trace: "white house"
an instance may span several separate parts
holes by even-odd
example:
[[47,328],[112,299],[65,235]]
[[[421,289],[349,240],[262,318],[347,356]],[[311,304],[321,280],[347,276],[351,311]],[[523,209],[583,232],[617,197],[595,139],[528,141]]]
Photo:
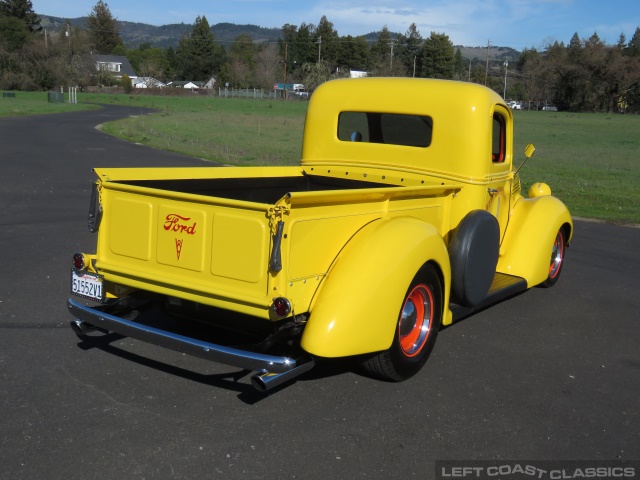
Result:
[[112,72],[117,78],[121,78],[125,74],[132,80],[132,84],[135,84],[135,80],[137,76],[126,56],[108,55],[93,55],[96,66],[97,71],[103,71]]
[[208,89],[213,89],[215,86],[216,80],[215,76],[212,76],[206,83],[203,88]]
[[167,86],[179,88],[189,89],[193,91],[198,90],[205,87],[205,82],[199,81],[174,81],[168,83]]
[[133,86],[136,88],[161,88],[166,87],[166,84],[152,77],[137,77],[133,82]]

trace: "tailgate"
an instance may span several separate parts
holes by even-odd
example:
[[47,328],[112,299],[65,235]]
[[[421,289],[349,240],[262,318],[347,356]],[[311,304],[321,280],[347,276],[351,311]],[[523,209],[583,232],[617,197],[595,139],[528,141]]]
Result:
[[100,194],[103,216],[99,231],[96,269],[105,276],[106,281],[178,297],[214,306],[228,307],[229,302],[235,304],[235,310],[264,317],[269,301],[267,297],[267,268],[270,254],[271,230],[268,213],[269,205],[154,189],[103,180]]

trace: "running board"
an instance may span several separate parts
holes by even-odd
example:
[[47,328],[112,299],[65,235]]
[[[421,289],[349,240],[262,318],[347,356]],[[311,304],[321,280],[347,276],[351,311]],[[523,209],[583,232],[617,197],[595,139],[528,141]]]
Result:
[[523,278],[497,272],[491,286],[484,300],[474,307],[469,307],[451,303],[450,308],[453,317],[453,321],[459,320],[469,315],[474,312],[482,309],[488,306],[499,302],[516,294],[524,291],[528,288],[526,280]]

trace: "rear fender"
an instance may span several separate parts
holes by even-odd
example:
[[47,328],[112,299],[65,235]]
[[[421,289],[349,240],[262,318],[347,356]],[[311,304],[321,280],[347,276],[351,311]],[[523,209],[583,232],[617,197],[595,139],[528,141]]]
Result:
[[565,229],[567,244],[571,241],[573,230],[573,223],[568,209],[561,201],[551,195],[546,195],[538,197],[519,200],[511,214],[505,237],[500,250],[500,256],[497,267],[497,272],[518,276],[526,279],[529,288],[545,281],[548,276],[552,248],[557,233],[561,228]]
[[[301,339],[301,346],[309,353],[325,357],[341,357],[385,350],[391,347],[400,310],[409,285],[420,268],[427,262],[432,262],[440,273],[443,284],[444,306],[449,303],[450,267],[448,253],[442,237],[432,225],[411,217],[398,217],[374,222],[366,226],[351,239],[334,262],[312,302],[310,318]],[[445,307],[443,323],[450,323],[450,311]]]

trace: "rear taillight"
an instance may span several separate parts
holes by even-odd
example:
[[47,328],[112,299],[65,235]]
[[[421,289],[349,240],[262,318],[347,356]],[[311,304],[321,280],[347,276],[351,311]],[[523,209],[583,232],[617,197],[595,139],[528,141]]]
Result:
[[73,256],[73,265],[75,269],[79,270],[83,270],[87,267],[85,256],[81,253],[75,253]]
[[281,319],[287,317],[291,312],[291,304],[285,297],[279,297],[274,299],[271,306],[271,310],[275,316]]

